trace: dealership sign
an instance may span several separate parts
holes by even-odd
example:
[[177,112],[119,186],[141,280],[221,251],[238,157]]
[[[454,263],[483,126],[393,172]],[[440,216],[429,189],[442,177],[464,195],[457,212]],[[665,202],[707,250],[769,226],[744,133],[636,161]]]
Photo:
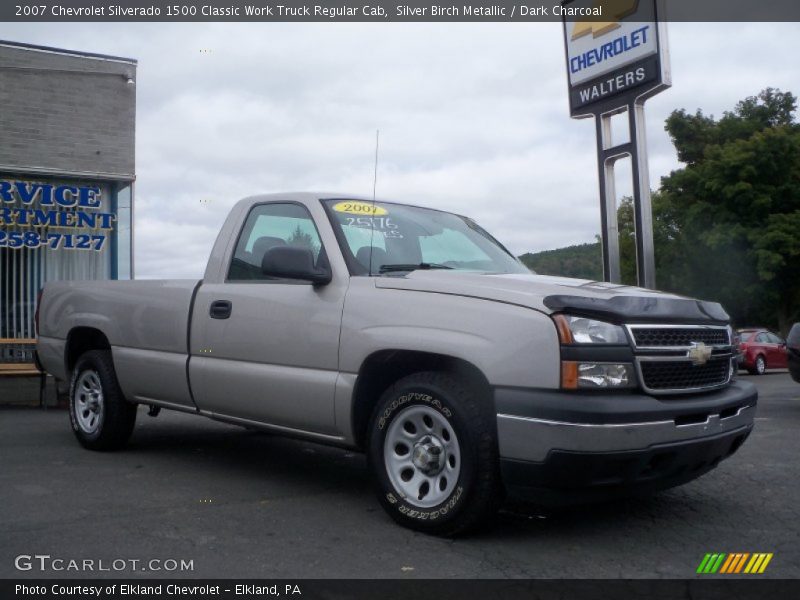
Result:
[[[644,103],[648,98],[670,86],[670,78],[665,24],[659,18],[666,0],[562,0],[562,9],[570,114],[574,118],[595,117],[604,280],[618,283],[622,281],[621,273],[615,180],[615,163],[621,159],[630,158],[633,183],[633,203],[635,231],[637,282],[641,287],[656,288],[651,202],[645,134]],[[615,145],[612,133],[612,116],[627,113],[627,141]]]
[[[605,109],[610,102],[618,101],[621,97],[651,93],[669,85],[666,55],[661,49],[663,34],[659,29],[656,0],[570,0],[562,4],[580,16],[563,18],[571,114],[575,117],[597,114],[597,108]],[[623,106],[628,102],[621,100]]]
[[100,187],[90,186],[58,185],[22,181],[0,180],[0,248],[17,249],[47,247],[51,249],[84,250],[100,251],[104,247],[108,231],[112,230],[116,218],[113,213],[103,212]]

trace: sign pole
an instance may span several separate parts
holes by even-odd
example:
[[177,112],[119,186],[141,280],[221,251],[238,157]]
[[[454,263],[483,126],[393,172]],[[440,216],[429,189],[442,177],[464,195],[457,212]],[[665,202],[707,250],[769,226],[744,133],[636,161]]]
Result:
[[621,155],[608,155],[607,150],[611,148],[612,139],[611,122],[611,114],[606,115],[599,115],[595,118],[597,143],[598,165],[602,234],[603,275],[606,281],[621,283],[621,275],[617,210],[614,164]]
[[636,237],[637,279],[640,286],[653,289],[656,285],[652,209],[644,115],[644,102],[635,101],[628,109],[631,140],[634,141],[631,155],[634,197],[634,218]]

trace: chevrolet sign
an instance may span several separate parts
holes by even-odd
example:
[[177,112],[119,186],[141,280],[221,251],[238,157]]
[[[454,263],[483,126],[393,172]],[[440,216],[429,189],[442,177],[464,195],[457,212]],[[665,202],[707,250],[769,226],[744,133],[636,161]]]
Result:
[[576,4],[582,1],[598,3],[611,2],[619,7],[611,16],[617,20],[606,22],[579,21],[567,24],[567,29],[571,29],[571,34],[567,38],[567,49],[570,83],[574,85],[595,78],[657,52],[656,26],[652,9],[644,21],[640,21],[639,8],[647,8],[648,0],[624,0],[575,0]]
[[572,116],[583,116],[593,113],[591,109],[623,96],[628,97],[632,94],[645,93],[662,85],[669,86],[669,76],[665,69],[666,58],[661,55],[662,37],[657,18],[657,0],[565,0],[561,6],[585,9],[602,8],[602,17],[564,17],[564,34],[567,59],[567,70]]

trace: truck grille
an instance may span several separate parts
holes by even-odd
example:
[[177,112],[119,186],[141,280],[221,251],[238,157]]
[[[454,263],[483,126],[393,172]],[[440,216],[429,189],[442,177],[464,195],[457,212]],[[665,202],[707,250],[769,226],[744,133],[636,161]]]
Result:
[[658,361],[640,360],[640,370],[645,388],[654,391],[673,391],[694,390],[718,387],[727,383],[730,375],[730,355],[712,358],[704,365],[693,365],[691,361],[677,360]]
[[730,344],[729,336],[727,328],[677,327],[641,327],[635,326],[630,328],[636,346],[652,348],[687,347],[693,342],[701,342],[707,345],[726,346]]
[[715,389],[728,384],[731,377],[731,361],[734,349],[731,344],[730,330],[727,326],[709,325],[661,325],[634,324],[626,326],[633,344],[641,386],[647,392],[656,395],[675,394]]

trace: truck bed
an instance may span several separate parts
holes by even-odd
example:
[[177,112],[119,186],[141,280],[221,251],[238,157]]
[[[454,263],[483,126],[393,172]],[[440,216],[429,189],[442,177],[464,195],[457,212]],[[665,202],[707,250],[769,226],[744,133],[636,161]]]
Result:
[[79,281],[47,283],[41,303],[39,346],[40,358],[57,377],[68,379],[65,365],[60,370],[52,365],[63,365],[68,334],[74,327],[93,327],[106,333],[117,368],[121,387],[129,399],[143,401],[154,396],[179,406],[192,407],[186,374],[188,351],[189,320],[193,294],[200,281],[194,280],[141,280],[96,282]]

